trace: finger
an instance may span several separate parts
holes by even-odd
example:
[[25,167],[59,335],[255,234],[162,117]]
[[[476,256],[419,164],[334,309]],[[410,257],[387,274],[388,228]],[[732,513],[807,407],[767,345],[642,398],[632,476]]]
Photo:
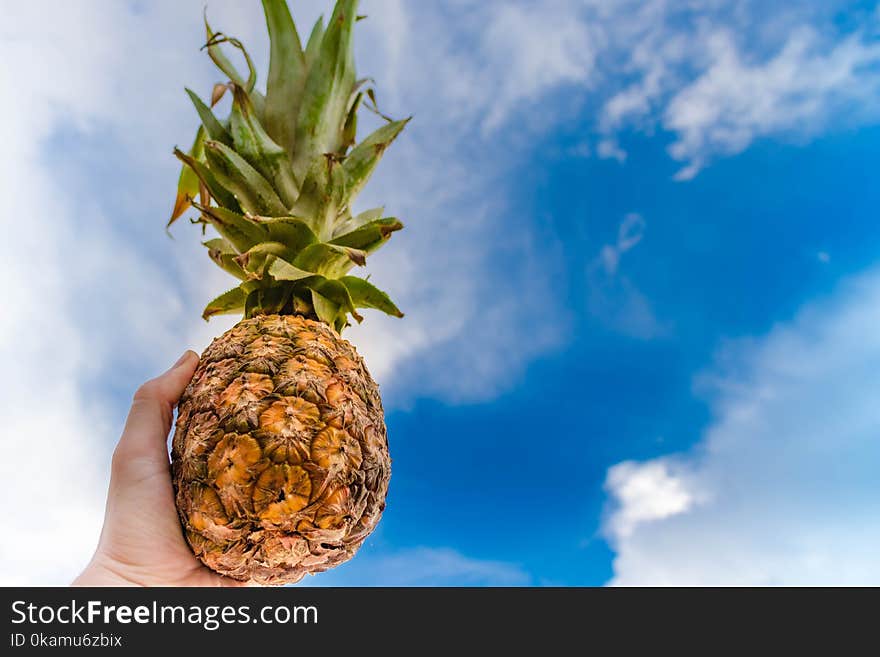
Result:
[[131,459],[144,456],[160,459],[167,462],[166,440],[171,427],[174,407],[192,377],[198,362],[198,355],[192,351],[187,351],[181,357],[168,371],[142,385],[135,394],[123,433],[114,455],[114,459]]

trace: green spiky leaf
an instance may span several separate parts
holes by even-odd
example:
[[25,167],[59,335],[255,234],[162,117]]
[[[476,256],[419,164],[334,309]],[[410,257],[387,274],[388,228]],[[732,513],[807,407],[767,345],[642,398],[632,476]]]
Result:
[[358,111],[363,98],[363,93],[359,92],[355,97],[349,110],[342,132],[341,149],[345,153],[350,147],[354,145],[356,140]]
[[324,17],[319,15],[309,35],[309,39],[305,50],[306,70],[309,71],[314,65],[319,53],[321,52],[321,43],[324,39]]
[[303,180],[314,156],[327,153],[339,153],[342,137],[342,129],[352,90],[356,80],[352,45],[353,27],[356,16],[357,0],[338,0],[327,28],[323,36],[319,52],[308,73],[298,116],[295,140],[297,147],[292,161],[297,180]]
[[337,319],[341,313],[339,305],[334,303],[314,290],[312,290],[312,301],[315,312],[320,320],[334,327]]
[[351,314],[359,322],[363,319],[357,312],[354,302],[346,286],[340,281],[316,274],[312,274],[289,264],[282,260],[275,260],[269,268],[269,273],[279,281],[293,282],[298,289],[306,288],[318,293],[326,299],[336,305],[338,309]]
[[[190,153],[174,150],[183,163],[172,221],[191,206],[201,212],[198,223],[211,224],[221,236],[204,242],[213,261],[242,282],[207,306],[204,317],[223,312],[244,312],[245,316],[284,312],[316,317],[341,332],[349,323],[349,317],[361,322],[357,307],[377,308],[394,315],[401,314],[385,293],[361,278],[345,275],[356,265],[365,265],[366,255],[385,243],[403,224],[376,208],[353,217],[350,204],[366,183],[387,146],[396,138],[407,121],[391,121],[357,145],[358,115],[363,108],[378,113],[372,79],[356,80],[352,42],[358,0],[337,0],[330,21],[317,20],[304,50],[285,0],[262,0],[270,38],[270,62],[265,97],[256,90],[257,73],[250,55],[239,40],[214,31],[205,18],[206,51],[229,81],[215,84],[209,105],[187,89],[202,123]],[[233,92],[230,116],[217,116],[212,109],[227,91]],[[248,68],[243,76],[226,55],[238,48]]]
[[211,249],[208,254],[214,262],[223,270],[240,280],[244,281],[249,279],[248,274],[237,261],[237,256],[235,254],[225,253]]
[[227,130],[214,115],[211,109],[190,89],[186,87],[185,91],[189,96],[195,107],[209,138],[223,143],[227,145],[232,145],[232,138]]
[[248,280],[249,276],[237,260],[239,256],[234,247],[225,238],[216,238],[203,242],[203,245],[207,247],[211,258],[220,268],[242,281]]
[[235,85],[233,103],[230,119],[230,127],[235,150],[267,180],[271,183],[276,193],[286,207],[292,206],[299,194],[298,187],[294,179],[291,164],[286,150],[272,140],[255,116],[251,101],[243,88]]
[[276,257],[289,262],[296,258],[297,253],[282,243],[278,242],[262,242],[254,246],[237,258],[237,261],[247,272],[256,274],[258,278],[262,278],[262,271],[266,264],[273,261]]
[[366,254],[361,250],[324,243],[317,243],[307,247],[300,252],[292,264],[304,270],[333,277],[337,277],[351,268],[352,264],[363,266],[366,262]]
[[215,249],[222,253],[225,253],[237,255],[237,253],[232,245],[226,240],[222,238],[214,238],[201,243],[209,249]]
[[[191,201],[199,194],[199,178],[194,169],[185,162],[181,167],[174,207],[166,228],[171,226],[191,205]],[[203,156],[204,129],[200,126],[197,131],[196,137],[189,153],[190,158],[197,160]]]
[[[234,83],[245,88],[249,91],[253,90],[257,77],[256,70],[248,53],[240,41],[225,36],[212,30],[207,18],[207,7],[205,7],[204,16],[204,22],[207,40],[205,47],[210,57],[217,67]],[[247,81],[240,75],[236,68],[226,56],[220,47],[220,43],[229,43],[241,51],[245,58],[249,73]]]
[[297,216],[309,217],[316,233],[324,239],[330,238],[334,218],[337,217],[342,207],[347,185],[342,165],[334,155],[324,155],[315,158],[303,183],[300,197],[292,208]]
[[[258,117],[263,117],[265,104],[265,97],[254,89],[257,78],[256,70],[248,53],[241,42],[236,39],[227,37],[212,30],[207,19],[207,9],[206,7],[204,17],[207,40],[205,45],[210,57],[215,64],[233,83],[245,88],[250,95]],[[221,43],[227,43],[240,50],[244,57],[248,68],[248,78],[244,79],[223,52],[220,46]]]
[[251,291],[247,296],[244,309],[245,317],[253,317],[257,315],[268,314],[275,314],[281,311],[281,310],[290,298],[291,290],[286,287],[260,288]]
[[404,315],[391,300],[389,296],[384,292],[380,290],[367,281],[357,277],[349,276],[345,276],[340,279],[348,291],[355,306],[361,308],[374,308],[393,316],[398,317],[403,317]]
[[290,297],[291,292],[288,287],[272,287],[261,290],[260,301],[260,306],[263,313],[268,314],[276,314],[280,312]]
[[387,147],[399,135],[410,119],[391,122],[372,133],[369,137],[352,149],[343,164],[348,186],[346,199],[350,203],[364,187]]
[[342,216],[332,232],[334,238],[351,232],[370,222],[374,221],[383,217],[384,211],[384,207],[380,207],[364,211],[353,217],[349,214]]
[[204,310],[202,316],[205,320],[214,315],[240,313],[245,310],[246,296],[244,291],[240,288],[236,287],[222,294],[209,303]]
[[402,229],[404,225],[395,218],[384,218],[372,221],[352,231],[331,240],[330,244],[355,248],[362,250],[369,254],[377,249],[389,239],[392,233]]
[[297,252],[318,241],[317,237],[305,221],[296,217],[286,217],[266,218],[257,216],[253,219],[267,229],[271,240],[281,242]]
[[282,216],[288,213],[281,199],[266,179],[235,151],[219,142],[208,140],[205,144],[205,154],[211,171],[219,182],[228,190],[233,193],[240,204],[248,213],[273,216]]
[[194,203],[206,219],[228,243],[232,245],[238,253],[244,253],[256,245],[266,241],[268,234],[263,227],[241,215],[225,208],[204,206]]
[[288,153],[293,151],[299,105],[306,79],[306,64],[297,30],[284,0],[262,0],[270,38],[270,60],[266,94],[265,117],[266,130],[273,140],[286,149]]
[[294,266],[283,260],[277,259],[273,261],[268,270],[269,274],[276,279],[282,281],[298,281],[316,276],[313,272],[309,272]]
[[241,209],[234,195],[228,191],[219,183],[214,175],[204,163],[190,156],[175,148],[174,154],[190,168],[194,171],[201,183],[204,184],[210,195],[219,205],[237,212]]
[[304,54],[306,70],[310,70],[313,66],[316,59],[319,53],[324,34],[324,27],[323,16],[320,16],[314,25],[309,38]]
[[346,286],[338,280],[333,280],[320,276],[316,276],[308,279],[304,279],[299,283],[307,287],[332,303],[341,311],[349,313],[359,322],[363,319],[357,312],[351,296]]

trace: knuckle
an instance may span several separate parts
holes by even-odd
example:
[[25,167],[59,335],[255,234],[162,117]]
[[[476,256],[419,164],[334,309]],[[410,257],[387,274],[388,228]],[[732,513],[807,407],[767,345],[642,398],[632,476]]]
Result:
[[111,472],[118,473],[124,469],[128,460],[125,448],[123,444],[119,444],[114,450],[111,459]]
[[156,399],[160,394],[160,383],[154,379],[143,383],[136,391],[133,398],[136,401]]

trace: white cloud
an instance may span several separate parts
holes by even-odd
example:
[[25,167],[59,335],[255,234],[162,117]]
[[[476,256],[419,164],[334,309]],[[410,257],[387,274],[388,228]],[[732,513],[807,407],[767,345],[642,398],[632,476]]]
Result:
[[499,3],[492,5],[486,24],[483,47],[488,63],[484,78],[483,94],[490,93],[486,101],[489,111],[482,126],[488,131],[497,128],[520,101],[535,101],[539,96],[556,86],[579,83],[584,84],[590,80],[594,64],[594,42],[589,24],[573,18],[567,6],[550,3],[535,3],[523,4]]
[[[671,3],[663,0],[559,0],[495,2],[457,1],[450,4],[403,10],[399,2],[385,4],[396,22],[409,27],[384,47],[397,53],[416,50],[432,67],[421,72],[421,81],[407,80],[410,90],[418,86],[432,103],[442,107],[447,121],[466,130],[477,124],[485,137],[505,130],[508,143],[516,143],[511,131],[522,141],[562,120],[578,120],[585,108],[599,107],[594,126],[586,132],[595,139],[595,154],[624,163],[627,157],[618,138],[629,130],[652,136],[659,128],[672,134],[671,156],[683,164],[675,178],[689,180],[715,158],[739,153],[761,137],[803,141],[839,124],[857,125],[878,120],[877,95],[880,47],[873,41],[879,20],[865,11],[859,28],[846,34],[834,25],[838,11],[847,9],[843,1],[820,3],[798,0],[773,6],[754,0]],[[449,14],[455,13],[455,29],[447,29]],[[419,40],[413,43],[415,25]],[[408,75],[403,70],[395,81]]]
[[[880,82],[880,47],[876,43],[877,16],[863,12],[859,28],[846,34],[835,27],[837,11],[848,11],[844,2],[794,2],[772,5],[753,1],[674,3],[657,0],[636,3],[620,0],[604,3],[595,15],[583,14],[604,37],[597,59],[596,75],[605,81],[596,98],[601,107],[597,122],[601,157],[620,157],[616,141],[621,132],[636,131],[650,136],[660,127],[675,138],[669,149],[672,157],[684,164],[674,178],[688,181],[714,159],[740,153],[756,140],[764,137],[803,142],[828,129],[876,122],[880,116],[876,93]],[[852,18],[859,24],[859,14],[850,10]]]
[[[671,134],[670,156],[683,164],[674,178],[687,181],[715,159],[739,153],[760,137],[802,142],[830,129],[876,122],[880,116],[878,98],[880,50],[875,38],[880,22],[875,13],[851,14],[859,27],[846,33],[836,26],[839,12],[848,10],[845,1],[820,3],[798,0],[773,6],[754,0],[670,3],[665,0],[553,0],[495,3],[456,0],[456,30],[446,29],[448,10],[424,7],[409,17],[408,26],[419,25],[419,44],[413,44],[411,29],[392,44],[396,54],[417,48],[424,60],[440,64],[422,72],[423,96],[442,107],[447,121],[467,130],[476,121],[485,137],[506,130],[508,143],[515,143],[510,128],[515,127],[521,141],[562,120],[577,120],[585,108],[599,107],[591,132],[597,156],[625,162],[628,154],[620,147],[620,135],[633,130],[651,137],[659,128]],[[398,2],[388,4],[397,22],[404,13]],[[553,91],[561,91],[551,104],[545,101]]]
[[[757,138],[772,135],[808,137],[822,129],[830,118],[877,120],[877,92],[880,87],[880,76],[875,69],[880,62],[880,45],[868,40],[861,34],[853,35],[835,44],[828,44],[812,28],[802,27],[791,34],[779,52],[765,62],[751,63],[736,44],[733,35],[725,30],[714,31],[705,39],[711,62],[699,77],[676,93],[669,102],[663,117],[663,126],[678,136],[670,148],[671,156],[690,164],[677,175],[679,179],[692,179],[702,164],[713,156],[735,154],[743,151]],[[856,117],[846,117],[843,112],[853,112]]]
[[605,487],[619,505],[610,517],[607,530],[617,539],[626,539],[641,525],[673,516],[686,511],[693,505],[695,498],[694,494],[680,476],[673,473],[673,463],[666,461],[654,461],[642,464],[628,461],[616,465],[609,469]]
[[612,498],[605,528],[615,552],[613,584],[627,585],[768,585],[772,584],[861,585],[880,584],[880,565],[875,554],[880,535],[880,490],[877,486],[876,465],[880,460],[880,409],[876,395],[880,354],[880,270],[843,284],[833,297],[804,308],[793,321],[777,326],[764,338],[731,343],[721,354],[717,371],[700,379],[699,386],[715,391],[714,419],[699,443],[687,452],[639,463],[627,462],[609,470],[606,486]]
[[[0,388],[4,403],[2,443],[8,455],[0,463],[5,499],[17,501],[8,505],[4,533],[0,548],[0,579],[4,584],[63,583],[84,563],[97,541],[108,458],[103,442],[114,423],[106,418],[104,404],[89,397],[82,385],[87,375],[99,369],[101,356],[92,351],[99,343],[89,331],[95,327],[75,319],[99,309],[110,292],[105,281],[91,276],[91,245],[104,244],[107,258],[116,265],[124,247],[96,233],[45,168],[44,143],[61,123],[88,130],[96,116],[106,116],[110,89],[93,85],[91,77],[109,55],[106,40],[91,40],[76,63],[69,56],[82,39],[75,26],[80,19],[89,22],[101,33],[109,14],[90,6],[79,12],[66,4],[54,8],[54,20],[42,20],[33,7],[7,7],[2,38],[0,102],[4,105],[4,119],[0,124],[0,140],[4,145],[4,157],[0,165],[0,194],[6,200],[0,222],[10,247],[0,263],[0,275],[9,282],[6,303],[9,311],[0,315],[0,360],[6,370]],[[11,38],[10,27],[33,31],[35,39]],[[118,327],[127,328],[124,316],[114,315]],[[139,262],[136,257],[126,264],[129,272]]]

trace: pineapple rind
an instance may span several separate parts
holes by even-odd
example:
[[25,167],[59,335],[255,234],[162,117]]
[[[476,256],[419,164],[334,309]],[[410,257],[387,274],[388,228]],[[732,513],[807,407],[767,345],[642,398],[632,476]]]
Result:
[[205,351],[194,376],[181,399],[172,447],[172,468],[178,511],[189,544],[200,561],[219,573],[240,580],[266,584],[294,583],[306,574],[323,571],[351,558],[379,521],[384,508],[391,466],[379,389],[354,348],[324,324],[299,317],[264,315],[244,320],[215,340]]

